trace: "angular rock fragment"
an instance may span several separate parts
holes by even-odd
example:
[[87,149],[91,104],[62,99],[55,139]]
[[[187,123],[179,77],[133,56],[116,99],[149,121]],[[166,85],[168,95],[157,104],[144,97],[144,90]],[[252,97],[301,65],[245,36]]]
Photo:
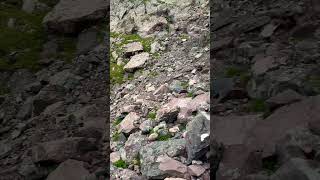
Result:
[[142,53],[132,56],[129,62],[124,66],[124,70],[130,72],[132,72],[137,69],[142,68],[144,64],[145,64],[148,59],[149,61],[149,53],[143,52],[145,53]]
[[89,172],[88,170],[84,168],[84,163],[80,161],[69,159],[59,165],[53,172],[48,175],[47,180],[78,180],[83,179],[88,176],[89,176]]

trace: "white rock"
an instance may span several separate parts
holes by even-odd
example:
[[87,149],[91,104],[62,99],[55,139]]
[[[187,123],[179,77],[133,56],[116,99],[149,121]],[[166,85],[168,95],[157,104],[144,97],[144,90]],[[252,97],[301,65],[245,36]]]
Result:
[[149,57],[149,53],[143,52],[145,53],[142,53],[132,56],[129,62],[124,66],[124,70],[128,72],[132,72],[137,69],[143,67],[143,66],[148,59],[149,61],[150,55]]

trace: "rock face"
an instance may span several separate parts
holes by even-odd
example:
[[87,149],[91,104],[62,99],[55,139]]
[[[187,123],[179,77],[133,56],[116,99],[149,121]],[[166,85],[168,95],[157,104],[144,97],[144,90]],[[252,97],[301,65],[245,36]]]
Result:
[[[211,43],[211,74],[214,78],[210,85],[213,92],[213,99],[211,111],[213,120],[211,128],[213,136],[211,149],[211,154],[213,166],[211,171],[216,174],[215,180],[269,180],[292,179],[318,179],[319,173],[314,173],[319,165],[319,160],[317,155],[319,151],[315,144],[319,143],[319,103],[319,72],[316,67],[318,67],[319,42],[319,17],[313,13],[318,9],[314,7],[317,3],[309,1],[294,1],[282,0],[270,3],[262,0],[254,1],[249,1],[245,3],[228,1],[213,2],[211,13],[211,25],[210,30],[214,39]],[[291,22],[282,21],[282,19],[289,16],[294,17]]]
[[[0,3],[2,22],[9,27],[1,27],[0,32],[5,28],[10,28],[10,36],[4,35],[7,39],[6,44],[1,47],[0,59],[4,59],[0,69],[0,163],[0,179],[28,179],[32,180],[39,179],[105,179],[108,175],[105,170],[107,166],[106,158],[108,153],[104,147],[103,143],[110,144],[103,140],[107,126],[106,122],[107,112],[106,103],[108,99],[107,90],[106,74],[108,74],[109,65],[107,61],[108,54],[106,42],[108,42],[104,19],[108,13],[108,1],[94,1],[52,0],[48,1],[30,0],[17,1],[5,0]],[[50,12],[43,20],[43,25],[40,19],[46,12]]]
[[43,21],[44,25],[50,30],[59,32],[64,33],[75,33],[81,31],[83,28],[84,23],[88,22],[92,22],[96,21],[101,20],[106,17],[108,8],[108,0],[94,0],[89,2],[84,0],[61,0],[54,8],[51,12],[47,14]]
[[[127,0],[121,1],[111,0],[110,29],[112,33],[110,46],[112,58],[111,63],[111,76],[115,81],[111,86],[110,119],[114,120],[110,128],[110,146],[113,153],[113,162],[116,158],[120,161],[110,164],[111,179],[197,179],[208,179],[209,169],[209,120],[203,121],[197,124],[191,121],[201,113],[205,112],[203,118],[208,119],[210,99],[209,88],[209,44],[208,40],[209,4],[207,0],[195,1],[190,0],[184,1],[131,1]],[[133,113],[139,116],[134,122],[127,120]],[[192,163],[198,163],[193,172],[189,171],[188,166]],[[191,144],[187,147],[187,137],[191,139]],[[122,130],[127,121],[128,131]],[[186,127],[192,127],[188,136]],[[190,158],[186,150],[190,150]],[[117,77],[123,73],[123,77]]]

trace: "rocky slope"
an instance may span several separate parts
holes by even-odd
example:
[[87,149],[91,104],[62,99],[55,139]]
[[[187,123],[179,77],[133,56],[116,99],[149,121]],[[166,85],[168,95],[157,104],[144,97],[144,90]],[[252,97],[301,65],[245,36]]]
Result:
[[122,1],[111,1],[110,21],[111,37],[111,78],[112,84],[111,88],[110,149],[110,167],[111,179],[209,179],[209,167],[208,154],[210,129],[209,102],[209,6],[208,1],[174,1],[163,0],[133,1],[126,0]]
[[0,10],[1,17],[0,78],[1,89],[0,104],[0,180],[37,180],[41,179],[54,180],[68,180],[85,178],[90,179],[106,179],[108,170],[105,159],[106,155],[103,149],[103,143],[107,113],[106,103],[108,100],[106,75],[108,71],[107,54],[108,50],[105,19],[108,12],[108,2],[104,0],[91,1],[89,6],[86,0],[37,1],[33,0],[16,1],[10,0],[1,1]]
[[301,180],[320,179],[319,168],[319,125],[320,121],[319,110],[320,77],[319,64],[319,17],[320,5],[318,1],[292,1],[282,0],[262,1],[214,1],[211,13],[211,61],[212,67],[211,72],[213,80],[211,84],[211,91],[213,98],[211,109],[212,118],[211,125],[213,137],[211,142],[214,168],[217,180],[286,180],[290,179]]

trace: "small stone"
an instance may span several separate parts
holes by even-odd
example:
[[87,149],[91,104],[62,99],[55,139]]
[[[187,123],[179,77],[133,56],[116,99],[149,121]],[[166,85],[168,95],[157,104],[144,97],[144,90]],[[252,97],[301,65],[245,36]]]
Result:
[[114,51],[113,50],[112,55],[113,59],[116,60],[118,59],[118,54]]
[[195,165],[202,165],[204,163],[202,161],[192,160],[192,164]]
[[159,51],[161,47],[161,46],[157,41],[151,44],[151,51],[149,52],[154,53],[155,53]]
[[148,139],[149,141],[153,141],[157,139],[158,138],[158,134],[157,133],[153,133],[149,135]]
[[177,126],[171,128],[170,127],[169,132],[174,134],[180,131],[179,127]]
[[153,85],[149,85],[151,86],[146,86],[146,91],[149,92],[155,91],[155,86]]
[[260,34],[261,36],[266,38],[272,36],[272,35],[278,26],[271,23],[265,26]]
[[168,84],[164,84],[162,85],[157,89],[154,91],[153,95],[165,94],[170,92],[170,90],[168,86]]
[[202,55],[202,53],[198,53],[200,54],[195,55],[196,60],[197,59],[201,57]]
[[153,121],[149,120],[145,120],[147,121],[143,121],[140,125],[140,127],[139,127],[142,132],[142,133],[146,134],[144,133],[149,133],[152,129],[153,125]]

